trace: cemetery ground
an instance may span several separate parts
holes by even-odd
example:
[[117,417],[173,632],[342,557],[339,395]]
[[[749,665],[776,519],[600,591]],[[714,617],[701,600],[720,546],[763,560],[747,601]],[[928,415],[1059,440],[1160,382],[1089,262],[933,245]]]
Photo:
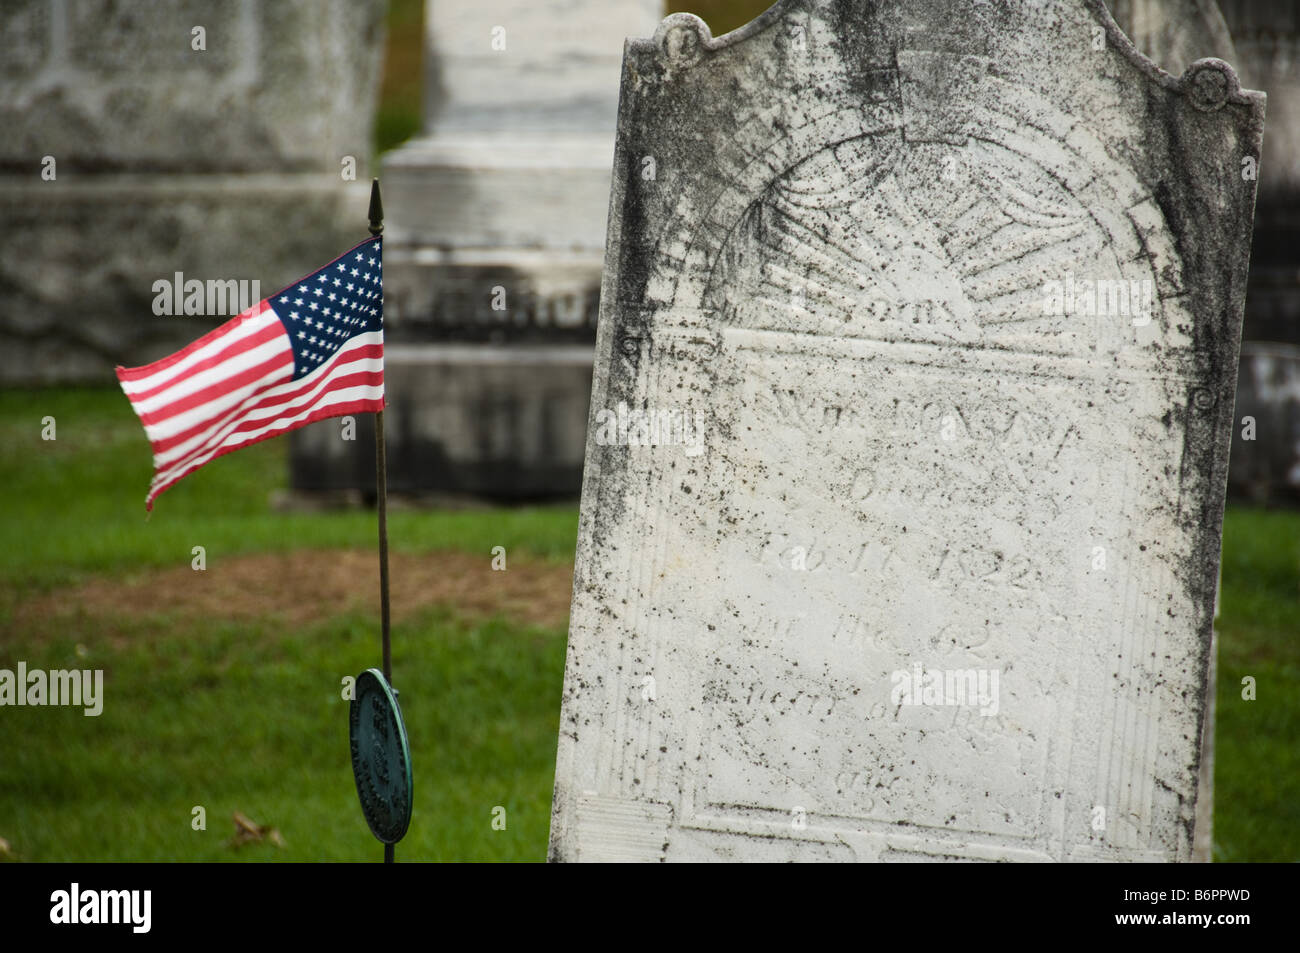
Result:
[[[0,552],[0,668],[104,670],[103,713],[89,718],[78,708],[0,708],[0,859],[34,861],[167,860],[378,860],[382,852],[361,818],[348,759],[343,677],[380,664],[374,511],[279,512],[268,501],[286,482],[287,441],[273,440],[224,458],[164,493],[147,523],[142,502],[150,474],[150,450],[126,401],[116,389],[0,392],[0,473],[5,491]],[[444,511],[396,509],[390,514],[393,584],[393,669],[412,745],[416,800],[411,829],[397,851],[398,860],[544,860],[546,852],[577,513],[575,506]],[[1216,861],[1300,861],[1300,562],[1300,513],[1231,506],[1225,521],[1215,791]],[[235,848],[234,811],[280,834]],[[507,570],[490,569],[495,546],[506,547]],[[41,440],[42,417],[55,417],[55,441]],[[1256,679],[1258,700],[1241,700],[1245,676]],[[204,547],[205,570],[193,569],[195,545]],[[193,808],[205,810],[206,830],[195,830]],[[492,826],[497,807],[505,808],[505,830]]]

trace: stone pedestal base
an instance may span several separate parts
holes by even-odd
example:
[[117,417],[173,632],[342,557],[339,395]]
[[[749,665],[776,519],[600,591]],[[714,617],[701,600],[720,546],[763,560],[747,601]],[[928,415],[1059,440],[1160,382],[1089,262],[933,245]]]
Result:
[[[393,493],[470,495],[494,500],[520,502],[576,497],[580,490],[592,370],[592,351],[585,347],[506,347],[447,344],[385,347],[387,406],[385,416],[389,488]],[[373,417],[358,417],[354,440],[342,440],[343,426],[339,420],[323,421],[292,433],[291,485],[295,491],[334,491],[374,487]]]
[[369,183],[341,183],[336,175],[314,174],[166,175],[101,174],[79,178],[70,174],[48,183],[34,176],[0,178],[0,298],[0,378],[10,386],[91,381],[113,382],[115,364],[140,365],[172,353],[228,319],[229,315],[156,316],[154,281],[176,279],[257,281],[264,298],[367,236],[364,226]]

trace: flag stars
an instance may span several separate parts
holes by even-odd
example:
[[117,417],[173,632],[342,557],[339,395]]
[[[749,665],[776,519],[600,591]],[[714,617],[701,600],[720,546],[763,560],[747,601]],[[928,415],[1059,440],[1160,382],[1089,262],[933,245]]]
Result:
[[300,374],[319,368],[322,364],[338,354],[354,335],[370,330],[378,330],[376,319],[381,312],[382,258],[378,244],[368,243],[352,254],[352,260],[342,259],[305,280],[297,289],[307,298],[299,298],[293,303],[303,310],[290,312],[290,321],[299,322],[306,332],[297,331],[295,346],[300,347]]

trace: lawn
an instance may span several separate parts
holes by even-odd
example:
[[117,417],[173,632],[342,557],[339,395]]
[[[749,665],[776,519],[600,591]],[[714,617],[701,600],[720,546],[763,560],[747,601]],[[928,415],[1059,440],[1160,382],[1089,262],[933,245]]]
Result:
[[[151,473],[149,447],[125,399],[117,390],[0,391],[0,478],[5,489],[0,535],[0,668],[103,668],[104,712],[93,719],[72,708],[4,708],[0,769],[0,857],[23,860],[377,860],[382,853],[361,820],[348,761],[343,677],[378,664],[377,598],[370,578],[324,574],[321,560],[369,564],[376,524],[369,512],[286,513],[268,503],[285,485],[287,442],[274,440],[223,458],[164,493],[147,523],[141,501]],[[546,848],[565,641],[564,615],[578,515],[572,506],[451,512],[395,510],[390,516],[395,575],[394,674],[412,742],[416,796],[413,824],[397,855],[406,860],[543,860]],[[1215,857],[1227,861],[1300,859],[1300,513],[1231,508],[1225,525],[1217,734]],[[235,810],[279,832],[284,843],[230,847]],[[259,591],[255,571],[300,567]],[[495,545],[508,551],[506,573],[490,569]],[[1257,701],[1241,699],[1245,676],[1256,679]],[[204,546],[206,570],[192,570],[193,546]],[[55,441],[40,439],[45,417],[54,417]],[[206,810],[206,830],[193,830],[194,807]],[[496,807],[505,807],[506,830],[491,825]]]
[[[196,590],[251,553],[374,550],[373,512],[279,513],[267,504],[271,493],[285,486],[287,442],[274,440],[224,458],[164,493],[147,523],[142,499],[150,474],[149,446],[124,397],[116,390],[0,392],[0,478],[5,489],[0,534],[0,669],[104,668],[104,710],[97,718],[71,708],[4,708],[0,755],[0,837],[10,844],[9,857],[25,860],[376,860],[382,852],[361,818],[347,755],[347,720],[341,678],[379,664],[378,590],[359,584],[362,605],[291,627],[277,610],[259,618],[232,604],[230,616],[143,611],[131,600],[87,614],[60,602],[63,593],[106,580],[128,594],[139,581],[193,573]],[[397,855],[403,859],[538,860],[545,858],[565,641],[563,619],[547,625],[418,603],[393,625],[393,669],[412,743],[416,798],[412,826]],[[389,533],[395,559],[417,555],[433,589],[454,560],[465,586],[501,586],[503,577],[549,568],[565,603],[578,515],[572,506],[463,512],[392,511]],[[232,850],[233,811],[279,830],[285,847],[259,842]],[[23,623],[21,604],[45,598],[57,625]],[[506,547],[506,573],[491,571],[493,546]],[[205,579],[191,568],[195,545],[205,547]],[[44,417],[54,417],[56,440],[40,439]],[[206,809],[207,830],[191,828],[196,805]],[[493,830],[493,808],[506,808],[506,830]],[[466,558],[482,566],[480,577],[462,572]]]
[[[1225,520],[1219,629],[1220,641],[1216,723],[1215,859],[1222,861],[1300,861],[1300,513],[1230,507]],[[1255,679],[1255,701],[1244,700],[1243,678]]]

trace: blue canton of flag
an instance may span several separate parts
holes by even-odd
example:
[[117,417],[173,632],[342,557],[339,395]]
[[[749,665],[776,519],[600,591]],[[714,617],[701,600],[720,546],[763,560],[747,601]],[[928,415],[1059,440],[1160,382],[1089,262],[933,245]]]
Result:
[[375,237],[270,299],[288,331],[294,355],[294,378],[299,379],[311,372],[338,351],[351,337],[382,330],[382,274],[381,239]]

